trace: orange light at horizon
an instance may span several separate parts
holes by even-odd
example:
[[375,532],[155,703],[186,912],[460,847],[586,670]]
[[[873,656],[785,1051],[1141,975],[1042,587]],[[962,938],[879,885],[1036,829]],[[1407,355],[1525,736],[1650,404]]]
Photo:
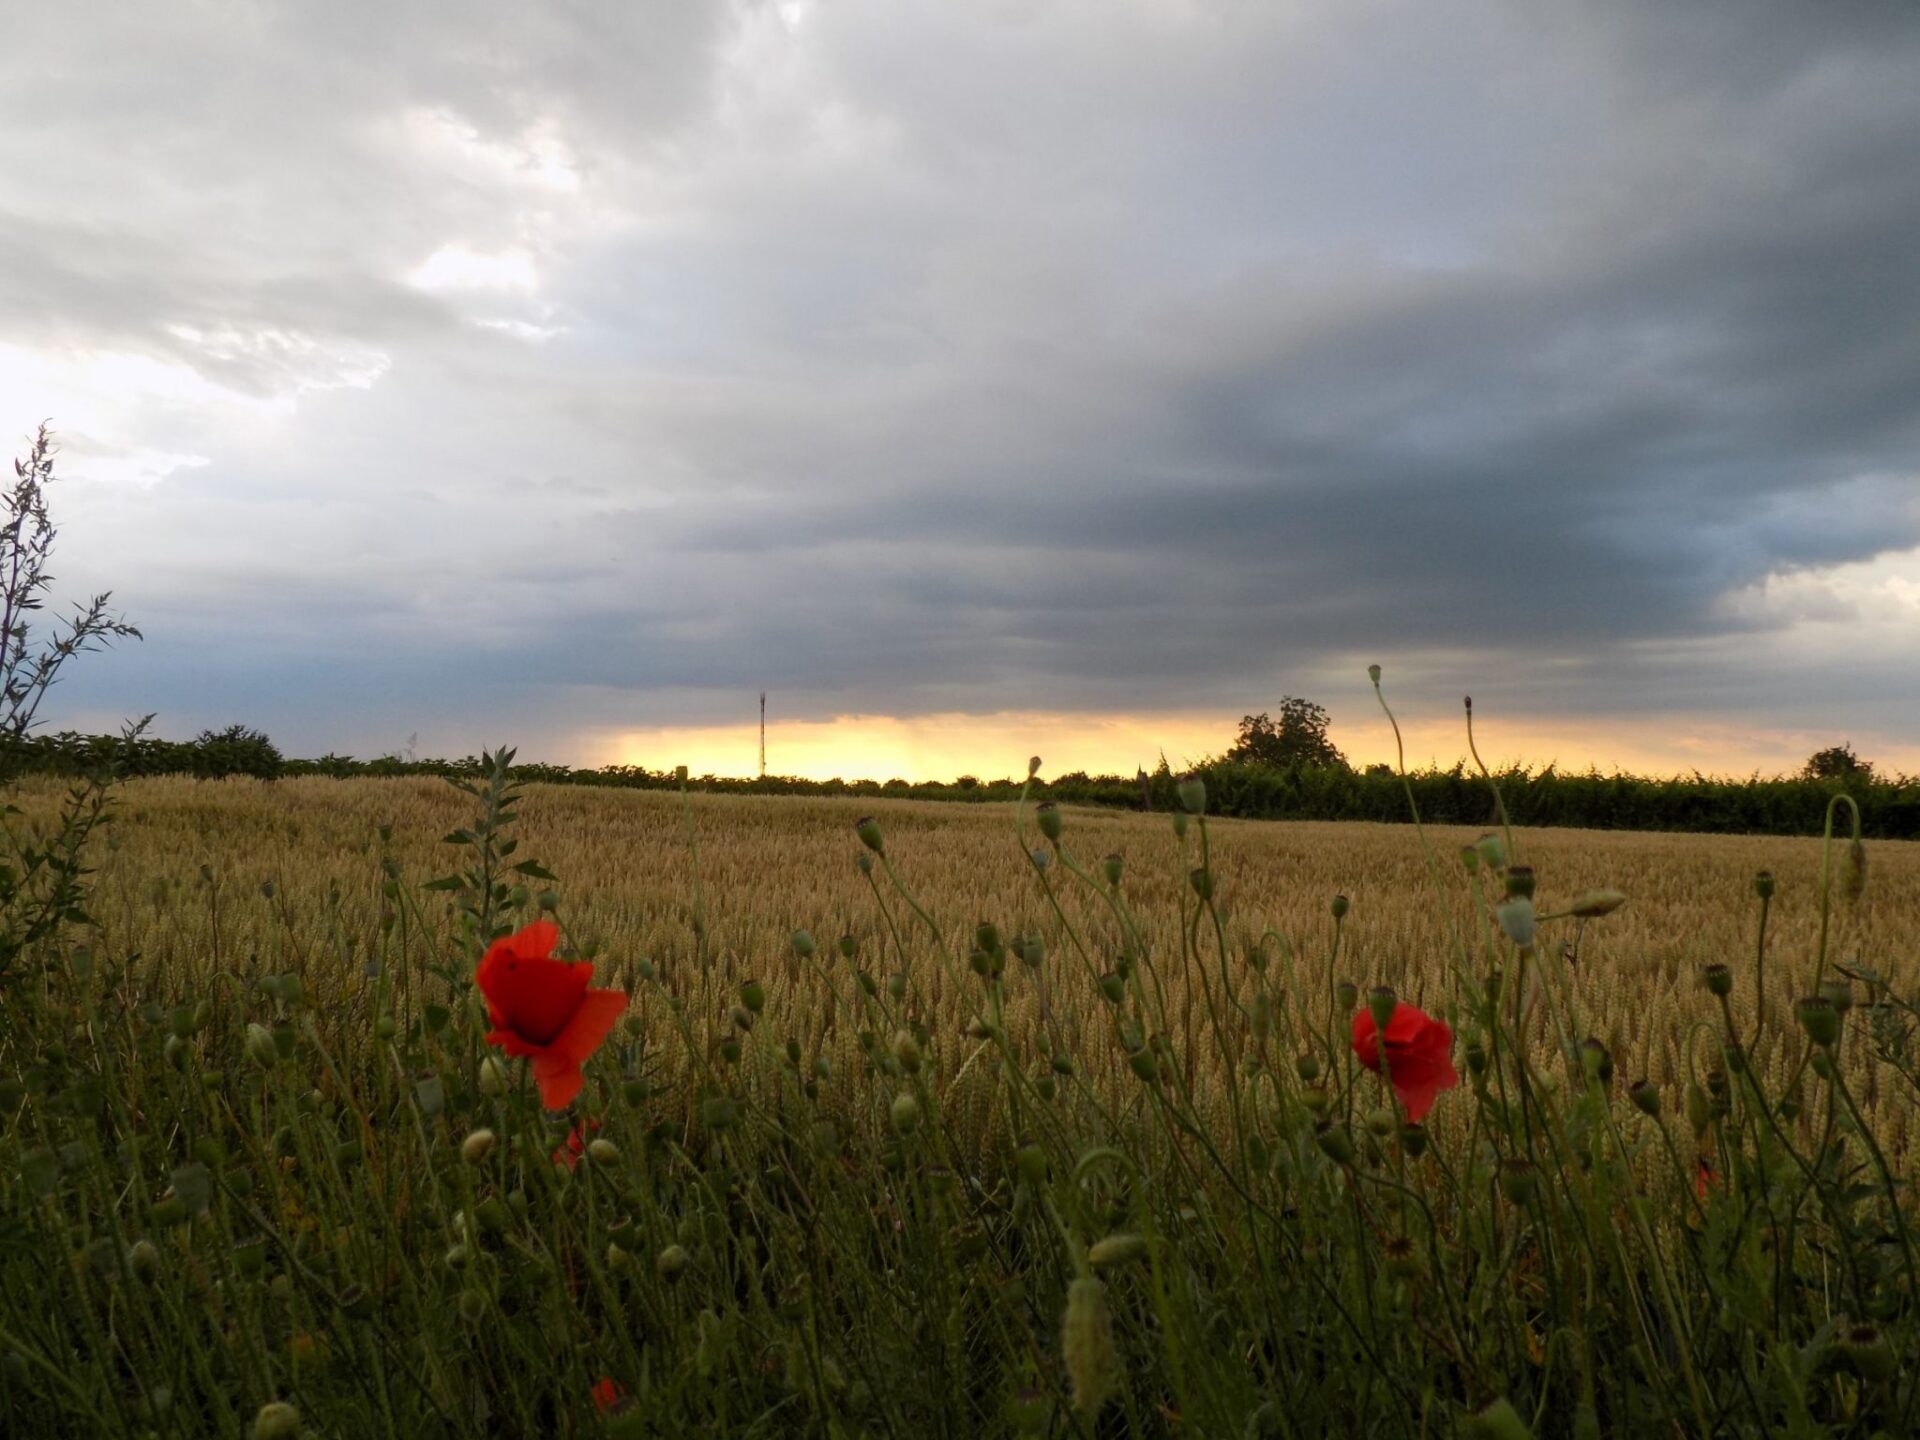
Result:
[[[1073,772],[1131,776],[1140,768],[1154,770],[1163,754],[1175,771],[1228,750],[1237,734],[1237,721],[1214,713],[1176,711],[1133,714],[1054,712],[945,713],[915,716],[847,714],[820,721],[770,721],[766,732],[768,773],[804,779],[949,781],[966,774],[985,780],[1022,776],[1030,755],[1042,756],[1044,777]],[[1814,751],[1837,742],[1831,732],[1735,725],[1717,716],[1657,713],[1628,720],[1591,721],[1553,716],[1482,716],[1475,725],[1481,755],[1495,770],[1517,763],[1536,770],[1553,763],[1563,773],[1624,771],[1641,775],[1791,773]],[[589,764],[629,764],[660,771],[684,763],[691,774],[749,778],[758,771],[759,731],[749,725],[630,728],[591,737]],[[1401,717],[1408,768],[1450,766],[1467,753],[1461,720]],[[1330,727],[1330,736],[1355,766],[1395,761],[1394,734],[1382,718]],[[1854,732],[1847,738],[1882,771],[1920,772],[1920,748],[1874,732]]]

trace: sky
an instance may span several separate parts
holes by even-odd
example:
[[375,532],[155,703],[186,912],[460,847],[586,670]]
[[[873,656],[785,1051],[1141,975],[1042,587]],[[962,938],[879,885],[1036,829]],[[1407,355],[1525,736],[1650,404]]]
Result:
[[1352,760],[1393,758],[1365,668],[1379,662],[1414,764],[1458,756],[1465,693],[1489,759],[1640,771],[1779,772],[1842,740],[1885,768],[1920,772],[1920,16],[1913,5],[1439,0],[782,0],[778,3],[126,3],[15,7],[0,55],[0,427],[19,454],[43,417],[58,430],[56,595],[109,590],[146,640],[77,660],[42,712],[48,727],[102,730],[150,710],[162,736],[247,723],[292,753],[457,755],[508,742],[530,759],[751,773],[761,690],[775,773],[920,778],[1149,767],[1224,751],[1242,715],[1311,697]]

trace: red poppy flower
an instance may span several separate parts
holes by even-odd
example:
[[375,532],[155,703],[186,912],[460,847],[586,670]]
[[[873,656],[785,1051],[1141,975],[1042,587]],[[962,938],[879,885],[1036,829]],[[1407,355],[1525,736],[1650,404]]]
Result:
[[1718,1186],[1719,1182],[1718,1172],[1710,1159],[1704,1155],[1697,1158],[1695,1187],[1698,1200],[1704,1203],[1707,1198],[1709,1189]]
[[[1427,1115],[1439,1091],[1457,1086],[1458,1074],[1450,1059],[1452,1032],[1448,1025],[1401,1001],[1396,1006],[1385,1032],[1386,1060],[1390,1082],[1410,1121],[1418,1123]],[[1364,1007],[1353,1017],[1352,1048],[1362,1064],[1377,1073],[1381,1072],[1380,1040],[1373,1015]]]
[[596,1410],[603,1413],[611,1409],[625,1398],[626,1393],[623,1387],[610,1376],[604,1376],[592,1387],[591,1396]]
[[570,1172],[576,1168],[584,1154],[591,1133],[600,1129],[603,1123],[596,1119],[590,1119],[572,1128],[563,1145],[556,1148],[551,1157],[553,1163],[564,1165]]
[[485,1039],[510,1055],[532,1058],[535,1081],[546,1109],[562,1109],[575,1098],[582,1086],[581,1064],[599,1047],[629,1004],[624,991],[589,988],[594,966],[587,962],[569,963],[551,957],[559,938],[556,924],[544,918],[492,944],[477,969],[476,980],[487,1001],[492,1029]]

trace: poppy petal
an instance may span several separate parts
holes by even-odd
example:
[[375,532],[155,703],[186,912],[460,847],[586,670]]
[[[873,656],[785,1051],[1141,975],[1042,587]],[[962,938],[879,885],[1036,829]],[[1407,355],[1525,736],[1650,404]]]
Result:
[[597,1050],[628,1007],[629,998],[626,992],[616,989],[588,989],[562,1032],[549,1043],[549,1050],[576,1065],[581,1064]]
[[533,1074],[544,1108],[551,1110],[563,1109],[578,1095],[583,1085],[583,1076],[579,1065],[548,1051],[542,1051],[533,1058]]
[[540,957],[523,956],[510,951],[490,952],[477,979],[488,999],[490,1015],[496,1027],[511,1030],[537,1045],[548,1045],[566,1028],[592,979],[591,963],[571,963]]

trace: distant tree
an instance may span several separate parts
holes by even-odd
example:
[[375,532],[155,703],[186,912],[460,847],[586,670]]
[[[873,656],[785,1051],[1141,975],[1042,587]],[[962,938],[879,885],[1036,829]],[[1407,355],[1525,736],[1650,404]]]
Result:
[[238,774],[248,775],[263,779],[275,779],[281,773],[284,763],[281,753],[264,733],[239,724],[234,724],[221,731],[205,730],[193,741],[195,774],[203,779]]
[[1376,777],[1392,778],[1396,774],[1394,767],[1383,762],[1377,762],[1367,765],[1364,772],[1367,776]]
[[1308,700],[1290,696],[1282,699],[1277,720],[1266,712],[1242,717],[1237,741],[1225,756],[1229,761],[1278,767],[1301,765],[1325,767],[1345,767],[1345,757],[1327,736],[1329,718],[1324,708]]
[[1833,779],[1870,781],[1873,777],[1874,765],[1856,755],[1849,742],[1816,751],[1802,766],[1802,777],[1811,780]]

